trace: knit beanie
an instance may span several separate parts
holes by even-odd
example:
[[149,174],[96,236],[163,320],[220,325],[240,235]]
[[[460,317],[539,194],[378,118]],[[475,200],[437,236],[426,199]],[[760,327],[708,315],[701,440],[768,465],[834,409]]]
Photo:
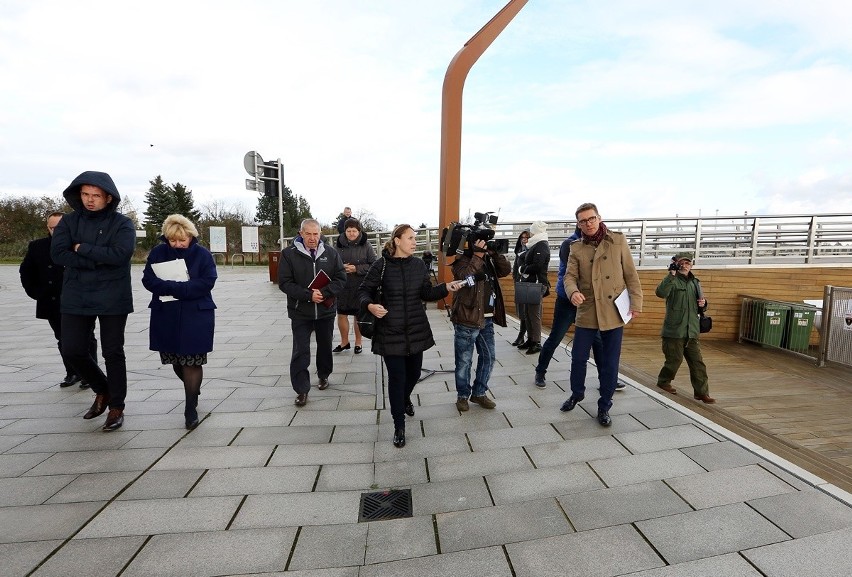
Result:
[[531,235],[536,235],[546,233],[547,229],[547,223],[540,221],[536,221],[531,224],[530,231]]

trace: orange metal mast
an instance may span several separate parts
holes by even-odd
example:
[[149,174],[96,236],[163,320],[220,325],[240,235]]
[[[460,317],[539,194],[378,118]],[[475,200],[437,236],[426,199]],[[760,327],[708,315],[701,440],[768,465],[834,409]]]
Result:
[[[462,100],[464,84],[469,71],[478,59],[526,4],[528,0],[511,0],[458,51],[450,63],[446,72],[442,92],[441,160],[440,173],[439,230],[450,222],[459,220],[460,200],[460,165],[462,121]],[[445,282],[451,279],[451,272],[446,265],[446,257],[439,253],[438,262],[439,281]]]

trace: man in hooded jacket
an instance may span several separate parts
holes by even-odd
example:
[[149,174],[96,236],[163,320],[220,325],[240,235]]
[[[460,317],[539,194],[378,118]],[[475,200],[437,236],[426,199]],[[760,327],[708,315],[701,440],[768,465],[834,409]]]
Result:
[[[121,197],[111,177],[105,172],[85,171],[75,178],[62,194],[74,211],[63,217],[55,229],[51,243],[51,258],[57,264],[65,267],[60,307],[62,315],[62,351],[80,377],[89,383],[96,396],[92,405],[83,418],[91,420],[110,408],[103,430],[112,431],[122,427],[127,387],[126,364],[124,350],[124,334],[127,317],[133,310],[130,264],[136,241],[135,227],[130,219],[117,211]],[[101,347],[106,367],[106,375],[88,352],[88,344],[96,319],[100,326]]]

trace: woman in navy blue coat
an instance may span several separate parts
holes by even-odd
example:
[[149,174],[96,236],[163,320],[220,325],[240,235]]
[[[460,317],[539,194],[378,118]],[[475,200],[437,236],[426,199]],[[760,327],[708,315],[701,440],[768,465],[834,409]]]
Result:
[[[160,352],[162,364],[171,364],[175,373],[183,382],[186,395],[185,422],[187,429],[192,429],[199,423],[197,408],[203,374],[203,366],[207,361],[207,353],[213,350],[213,342],[216,306],[212,298],[211,292],[217,278],[215,262],[210,252],[198,243],[198,231],[191,221],[179,214],[172,214],[164,220],[161,239],[163,243],[154,248],[148,256],[142,279],[143,284],[152,294],[150,305],[150,349]],[[170,280],[176,275],[161,273],[162,279],[155,273],[152,265],[180,259],[184,261],[187,274],[186,280]]]

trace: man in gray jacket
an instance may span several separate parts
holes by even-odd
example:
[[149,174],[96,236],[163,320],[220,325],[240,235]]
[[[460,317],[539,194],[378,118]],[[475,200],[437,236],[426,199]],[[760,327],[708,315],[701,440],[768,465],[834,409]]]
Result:
[[320,240],[320,223],[313,219],[305,219],[301,225],[299,236],[295,238],[292,245],[282,250],[278,269],[279,289],[287,295],[288,316],[291,320],[293,344],[290,366],[291,385],[297,394],[295,405],[300,407],[306,404],[310,386],[310,334],[316,331],[317,351],[316,364],[320,391],[329,387],[329,377],[333,370],[332,340],[336,308],[335,296],[342,291],[346,283],[346,275],[343,263],[338,253],[330,246]]

